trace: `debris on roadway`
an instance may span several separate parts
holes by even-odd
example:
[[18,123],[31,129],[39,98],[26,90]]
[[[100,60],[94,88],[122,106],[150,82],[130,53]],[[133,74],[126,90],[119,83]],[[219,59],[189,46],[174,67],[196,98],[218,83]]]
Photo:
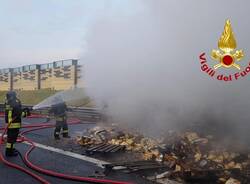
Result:
[[218,141],[213,135],[205,135],[198,132],[187,130],[189,131],[176,132],[170,131],[160,138],[156,138],[146,137],[138,133],[130,133],[126,130],[122,130],[115,126],[103,127],[98,126],[88,131],[88,135],[78,136],[76,142],[84,147],[91,147],[95,145],[103,143],[111,145],[116,145],[125,146],[125,150],[126,158],[132,158],[135,153],[139,159],[143,161],[154,161],[165,165],[159,170],[151,171],[151,174],[144,175],[147,179],[161,183],[170,183],[174,184],[174,182],[181,183],[207,183],[230,184],[247,184],[250,180],[249,174],[250,164],[250,153],[240,152],[229,149]]

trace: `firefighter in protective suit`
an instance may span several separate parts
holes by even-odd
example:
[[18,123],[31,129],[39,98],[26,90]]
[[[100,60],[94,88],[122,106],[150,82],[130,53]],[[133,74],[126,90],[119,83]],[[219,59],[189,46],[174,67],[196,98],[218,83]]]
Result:
[[54,137],[57,141],[58,140],[60,139],[59,135],[60,136],[61,128],[62,130],[62,134],[64,138],[70,138],[69,134],[68,133],[67,116],[66,112],[69,110],[66,104],[61,97],[55,97],[54,100],[54,106],[53,104],[50,110],[50,114],[51,112],[54,116],[56,121],[56,124],[54,132]]
[[20,101],[16,96],[16,94],[14,91],[10,91],[6,94],[5,109],[5,121],[7,125],[7,139],[5,155],[8,156],[16,156],[19,154],[18,153],[14,147],[14,143],[15,145],[19,132],[20,127],[21,129],[21,124],[22,116],[25,117],[29,115],[29,111],[27,108],[23,109]]

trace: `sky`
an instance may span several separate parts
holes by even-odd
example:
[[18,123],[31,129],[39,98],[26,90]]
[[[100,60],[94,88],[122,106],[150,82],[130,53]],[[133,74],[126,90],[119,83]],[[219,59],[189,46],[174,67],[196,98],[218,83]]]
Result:
[[131,8],[137,3],[129,3],[128,1],[116,0],[98,0],[94,1],[90,0],[39,0],[0,0],[0,23],[1,27],[0,32],[0,54],[1,68],[13,67],[30,64],[36,64],[45,63],[57,60],[74,58],[78,58],[85,53],[87,49],[85,39],[91,25],[97,19],[101,16],[105,9],[106,15],[114,16],[117,12],[128,15],[134,12],[138,8]]
[[[213,122],[219,122],[226,128],[224,123],[233,124],[233,129],[239,128],[239,135],[248,135],[250,129],[249,118],[250,100],[249,96],[250,86],[250,74],[237,81],[227,82],[219,81],[208,76],[200,70],[199,55],[205,51],[210,67],[217,63],[210,58],[211,49],[217,49],[217,43],[223,31],[225,20],[230,18],[238,45],[237,49],[243,49],[245,56],[239,63],[243,69],[247,66],[250,60],[250,26],[248,22],[250,1],[246,0],[205,0],[201,1],[193,0],[41,0],[0,0],[0,55],[1,67],[12,67],[36,63],[44,63],[62,59],[78,58],[83,62],[85,69],[84,80],[89,96],[109,104],[109,110],[112,116],[121,122],[125,122],[139,129],[155,130],[156,135],[160,129],[165,129],[169,124],[203,122],[209,125]],[[226,69],[220,68],[216,72],[225,74],[229,72],[234,73],[238,70],[234,68]]]

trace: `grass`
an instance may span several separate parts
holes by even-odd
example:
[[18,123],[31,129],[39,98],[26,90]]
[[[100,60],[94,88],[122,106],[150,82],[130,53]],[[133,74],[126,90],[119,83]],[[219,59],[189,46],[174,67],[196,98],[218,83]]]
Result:
[[[17,90],[17,95],[20,100],[21,100],[22,104],[33,105],[35,105],[42,101],[50,96],[54,95],[55,93],[59,92],[59,91],[47,89],[40,89],[42,90],[18,91]],[[88,97],[84,98],[85,99],[70,102],[68,105],[75,106],[81,106],[92,107],[93,105],[93,104],[92,100]],[[4,103],[7,91],[0,91],[0,103]]]
[[[20,100],[21,100],[22,104],[25,104],[34,105],[40,102],[50,96],[54,94],[59,91],[44,89],[43,90],[25,91],[17,91],[17,95]],[[4,103],[6,93],[8,92],[4,91],[0,91],[0,103]]]

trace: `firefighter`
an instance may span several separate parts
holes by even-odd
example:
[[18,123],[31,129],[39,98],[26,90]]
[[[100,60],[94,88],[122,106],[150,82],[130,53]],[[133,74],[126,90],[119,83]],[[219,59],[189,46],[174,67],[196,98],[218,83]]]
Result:
[[25,117],[29,114],[28,110],[27,108],[23,110],[22,109],[21,101],[16,97],[16,93],[14,91],[10,91],[6,94],[5,109],[5,121],[8,127],[7,130],[7,139],[5,155],[8,156],[16,156],[19,154],[18,153],[14,147],[14,143],[15,145],[19,132],[20,127],[21,129],[21,124],[22,116]]
[[54,100],[54,106],[53,104],[50,110],[50,114],[51,112],[54,116],[56,121],[56,124],[54,132],[54,138],[57,140],[61,139],[60,138],[59,136],[61,131],[62,128],[62,134],[64,138],[70,138],[69,134],[68,133],[67,116],[66,111],[70,110],[68,109],[66,104],[61,97],[55,97]]

